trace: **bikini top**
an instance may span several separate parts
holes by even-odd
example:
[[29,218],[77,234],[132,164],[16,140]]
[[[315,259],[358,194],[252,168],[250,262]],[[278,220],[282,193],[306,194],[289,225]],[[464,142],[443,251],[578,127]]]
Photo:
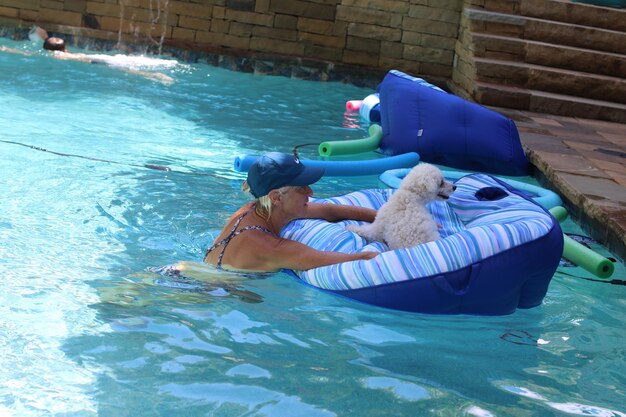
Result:
[[243,219],[252,209],[250,209],[241,215],[236,221],[231,231],[228,236],[216,243],[211,246],[206,252],[205,257],[214,250],[219,247],[223,245],[222,249],[218,256],[216,267],[218,269],[223,269],[221,267],[223,255],[227,246],[233,238],[246,231],[251,230],[257,230],[274,235],[272,231],[266,228],[261,226],[255,225],[246,226],[237,231],[236,230],[239,225]]

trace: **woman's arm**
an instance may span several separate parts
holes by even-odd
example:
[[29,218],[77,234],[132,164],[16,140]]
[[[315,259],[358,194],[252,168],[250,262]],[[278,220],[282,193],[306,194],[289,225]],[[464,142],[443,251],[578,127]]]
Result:
[[331,222],[335,222],[345,220],[354,220],[370,222],[370,223],[374,221],[377,211],[369,208],[356,206],[334,204],[308,203],[307,218],[312,218],[323,219]]
[[376,252],[362,252],[349,254],[340,252],[319,251],[301,243],[291,240],[285,239],[281,239],[274,247],[269,247],[265,254],[268,263],[272,265],[272,270],[280,269],[284,268],[298,270],[306,270],[329,265],[358,260],[366,260],[371,259],[379,254]]
[[284,268],[298,270],[306,270],[318,267],[357,260],[370,260],[379,254],[375,252],[362,252],[350,254],[335,252],[319,251],[301,243],[292,240],[279,238],[262,233],[249,232],[245,242],[238,247],[236,259],[232,259],[236,264],[231,266],[237,269],[241,269],[261,271],[274,271]]

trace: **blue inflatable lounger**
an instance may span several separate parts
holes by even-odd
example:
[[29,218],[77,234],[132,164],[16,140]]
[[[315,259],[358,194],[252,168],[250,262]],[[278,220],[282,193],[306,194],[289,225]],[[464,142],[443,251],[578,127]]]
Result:
[[[350,253],[370,250],[382,253],[371,260],[354,261],[302,271],[286,271],[309,285],[367,303],[388,308],[420,313],[496,315],[510,314],[518,308],[531,308],[541,304],[563,253],[563,234],[557,221],[540,206],[505,183],[487,174],[471,174],[456,181],[457,189],[447,202],[434,201],[428,207],[436,222],[442,225],[441,239],[409,248],[390,251],[381,242],[369,242],[344,228],[350,221],[331,223],[317,219],[295,220],[283,229],[281,236],[299,241],[320,250]],[[314,200],[320,202],[363,206],[378,209],[394,193],[393,189],[374,189],[360,191],[338,197]]]
[[518,131],[513,121],[496,112],[448,93],[419,78],[413,77],[396,70],[391,70],[378,87],[380,102],[381,123],[383,131],[380,147],[385,154],[394,155],[410,152],[418,152],[422,161],[439,164],[459,169],[505,175],[528,175],[529,164],[522,148]]

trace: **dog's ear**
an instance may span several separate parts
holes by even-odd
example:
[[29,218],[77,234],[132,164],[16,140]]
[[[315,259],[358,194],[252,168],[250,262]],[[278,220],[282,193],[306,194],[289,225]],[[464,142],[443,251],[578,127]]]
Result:
[[434,170],[428,170],[428,175],[426,175],[423,179],[425,185],[424,185],[426,189],[427,190],[431,192],[437,192],[439,189],[441,184],[441,180],[439,176]]
[[435,192],[439,192],[445,185],[445,180],[442,176],[436,175],[438,176],[433,176],[434,186],[433,190],[435,190]]

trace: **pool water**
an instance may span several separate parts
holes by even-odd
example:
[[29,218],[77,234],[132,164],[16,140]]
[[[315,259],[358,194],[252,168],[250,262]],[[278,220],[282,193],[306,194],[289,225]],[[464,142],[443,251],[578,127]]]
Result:
[[[297,144],[366,137],[366,129],[356,118],[342,114],[345,100],[365,97],[371,91],[344,84],[310,82],[232,72],[201,64],[156,68],[177,80],[170,86],[106,66],[55,60],[41,53],[30,57],[0,52],[0,127],[0,265],[3,287],[0,296],[0,415],[5,416],[458,416],[626,416],[625,286],[602,283],[578,267],[562,267],[556,274],[542,306],[501,317],[432,316],[381,309],[323,293],[279,272],[255,279],[215,272],[188,279],[160,276],[145,269],[184,261],[200,263],[204,251],[231,213],[250,199],[239,190],[243,176],[231,169],[235,155],[289,150]],[[376,177],[325,178],[315,186],[316,195],[327,196],[380,186]],[[624,265],[618,262],[614,279],[626,280]],[[316,146],[300,148],[304,157],[315,157]],[[0,45],[23,49],[23,44],[0,39]],[[565,222],[565,231],[582,233],[576,224]],[[144,165],[168,167],[171,171],[148,168]],[[612,256],[596,244],[597,251]]]

